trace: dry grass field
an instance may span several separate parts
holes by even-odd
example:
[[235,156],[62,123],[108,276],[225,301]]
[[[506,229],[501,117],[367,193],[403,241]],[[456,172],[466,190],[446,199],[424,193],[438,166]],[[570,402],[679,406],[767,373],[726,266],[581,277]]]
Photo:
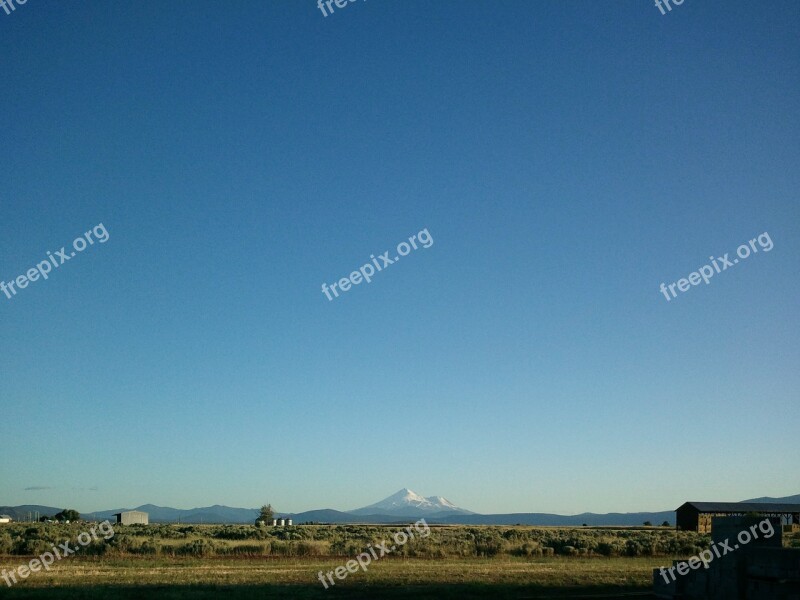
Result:
[[[266,528],[244,525],[155,525],[147,526],[115,526],[113,538],[95,540],[74,555],[55,562],[49,570],[33,573],[10,587],[0,578],[0,598],[42,600],[120,598],[127,599],[374,598],[489,599],[624,597],[649,597],[653,568],[670,565],[673,558],[688,557],[708,545],[709,537],[665,528],[550,528],[499,526],[473,527],[466,526],[432,527],[428,537],[410,540],[407,544],[325,589],[316,575],[340,567],[370,545],[388,539],[398,527],[357,525]],[[17,523],[0,530],[0,570],[13,571],[62,541],[75,540],[88,526],[85,522],[66,525]],[[800,546],[800,533],[785,538],[786,545]]]
[[[389,538],[397,528],[381,526],[305,526],[282,529],[244,526],[154,525],[125,527],[116,525],[113,538],[96,540],[73,556],[55,562],[49,571],[34,572],[11,587],[0,586],[0,596],[11,599],[180,598],[523,598],[572,597],[602,594],[613,597],[648,593],[652,567],[668,564],[670,553],[693,549],[704,542],[703,537],[660,528],[611,530],[584,528],[488,527],[433,527],[427,537],[414,539],[397,550],[325,590],[316,574],[334,570],[370,545]],[[75,539],[87,524],[17,524],[0,531],[0,569],[13,570],[51,548],[54,543]]]
[[[646,594],[650,585],[651,569],[663,562],[653,558],[567,558],[419,559],[385,558],[371,565],[366,572],[359,571],[325,590],[317,578],[318,571],[328,571],[343,563],[335,559],[171,558],[73,558],[60,561],[48,572],[35,573],[13,587],[0,590],[0,597],[14,599],[43,599],[156,598],[161,599],[210,598],[453,598],[562,598],[601,594],[607,597],[625,597],[633,593]],[[13,568],[23,563],[20,556],[0,559],[0,568]]]

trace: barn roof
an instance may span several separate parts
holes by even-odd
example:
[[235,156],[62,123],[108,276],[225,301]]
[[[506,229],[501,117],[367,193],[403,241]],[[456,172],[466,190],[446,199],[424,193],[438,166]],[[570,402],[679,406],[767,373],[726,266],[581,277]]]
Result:
[[687,507],[692,507],[702,513],[724,513],[728,512],[741,513],[746,512],[769,513],[800,513],[800,504],[778,503],[710,502],[687,502],[682,505],[677,510]]

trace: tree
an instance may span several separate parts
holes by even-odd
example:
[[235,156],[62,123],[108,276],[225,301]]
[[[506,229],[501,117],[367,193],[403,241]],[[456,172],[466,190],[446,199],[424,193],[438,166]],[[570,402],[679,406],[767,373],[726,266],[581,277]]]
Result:
[[669,521],[665,520],[662,524],[663,527],[670,527],[670,525]]
[[271,525],[274,516],[274,512],[270,504],[261,507],[259,516],[256,520],[256,525],[263,523],[266,525]]
[[643,523],[643,525],[648,527],[652,526],[652,523],[648,520]]
[[64,510],[56,514],[53,518],[58,521],[62,521],[73,522],[80,521],[80,515],[78,511],[71,509],[64,509]]

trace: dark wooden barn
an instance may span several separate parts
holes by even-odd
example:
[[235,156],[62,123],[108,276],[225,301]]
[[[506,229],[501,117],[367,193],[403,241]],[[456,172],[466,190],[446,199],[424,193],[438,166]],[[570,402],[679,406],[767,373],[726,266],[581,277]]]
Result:
[[765,517],[780,517],[783,524],[800,524],[800,504],[747,503],[725,502],[687,502],[676,509],[676,527],[681,530],[694,531],[705,533],[711,532],[711,518],[721,516],[739,516],[754,514]]

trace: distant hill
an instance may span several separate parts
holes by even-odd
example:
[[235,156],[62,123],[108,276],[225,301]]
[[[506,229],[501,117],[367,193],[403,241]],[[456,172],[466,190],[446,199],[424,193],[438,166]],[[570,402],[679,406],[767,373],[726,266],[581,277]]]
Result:
[[[359,523],[368,524],[380,524],[409,523],[417,521],[420,517],[413,515],[362,514],[356,514],[328,509],[321,509],[286,515],[293,519],[294,524],[306,523],[347,524]],[[436,513],[425,517],[427,523],[444,523],[443,518],[453,513]]]
[[460,524],[469,525],[511,525],[554,526],[580,526],[584,524],[591,526],[641,526],[644,522],[648,521],[655,525],[660,525],[665,521],[675,524],[675,511],[662,511],[660,512],[621,513],[596,514],[592,513],[585,513],[569,516],[545,513],[529,513],[453,515],[445,516],[441,519],[428,521],[432,523]]
[[[356,515],[352,513],[339,511],[331,509],[322,509],[287,515],[293,519],[294,524],[307,523],[312,522],[319,523],[345,524],[350,523],[370,523],[370,524],[399,522],[400,517],[392,515]],[[412,517],[408,517],[402,521],[404,522],[417,520]]]
[[747,500],[742,501],[744,502],[755,503],[779,503],[800,504],[800,494],[796,495],[778,498],[768,497],[764,497],[753,499]]
[[205,523],[239,524],[246,523],[254,523],[259,513],[259,509],[234,508],[221,505],[189,509],[178,509],[147,504],[133,508],[121,508],[104,511],[99,511],[91,514],[96,520],[113,519],[113,514],[130,510],[148,512],[150,523],[174,523],[178,522],[194,524]]
[[331,509],[318,509],[290,515],[295,524],[311,522],[320,523],[358,523],[367,521],[361,521],[359,517],[355,517],[348,513]]
[[22,505],[17,507],[5,506],[0,506],[0,514],[6,514],[16,521],[23,521],[29,519],[29,514],[33,517],[37,511],[40,517],[43,516],[52,516],[64,510],[64,508],[58,508],[39,505]]
[[[666,520],[674,523],[674,512],[642,513],[613,513],[606,515],[587,513],[581,515],[567,516],[543,513],[522,513],[483,515],[471,513],[456,513],[444,511],[427,514],[424,517],[428,523],[478,525],[482,524],[501,525],[576,525],[639,525],[648,520],[657,525]],[[114,514],[129,510],[147,511],[151,523],[185,523],[189,524],[210,523],[233,524],[253,524],[259,513],[258,509],[246,509],[215,505],[210,507],[187,509],[178,509],[147,504],[133,508],[120,508],[81,514],[84,519],[101,521],[107,519],[114,521]],[[311,522],[339,524],[358,523],[380,524],[409,523],[419,519],[420,515],[376,514],[357,514],[329,509],[323,509],[296,513],[276,513],[276,516],[291,517],[295,524]],[[41,506],[27,505],[16,507],[0,507],[0,514],[8,514],[17,521],[26,520],[29,514],[38,510],[40,514],[51,516],[64,509]]]
[[[462,509],[440,496],[423,497],[406,488],[375,504],[351,511],[340,511],[332,509],[313,510],[299,513],[276,513],[276,517],[291,517],[295,524],[311,522],[340,524],[357,523],[391,524],[412,522],[424,517],[429,524],[495,525],[572,526],[641,526],[646,520],[657,526],[666,521],[674,525],[675,515],[674,510],[651,512],[563,515],[543,513],[478,514]],[[219,505],[189,509],[178,509],[147,504],[133,508],[120,508],[81,514],[85,520],[114,520],[114,514],[128,510],[138,510],[147,512],[151,523],[186,523],[253,524],[260,511],[254,508],[237,508]],[[17,521],[27,520],[29,514],[35,514],[52,516],[64,509],[39,505],[0,506],[0,514],[7,514]],[[780,498],[764,497],[742,501],[756,503],[800,503],[800,494]]]

